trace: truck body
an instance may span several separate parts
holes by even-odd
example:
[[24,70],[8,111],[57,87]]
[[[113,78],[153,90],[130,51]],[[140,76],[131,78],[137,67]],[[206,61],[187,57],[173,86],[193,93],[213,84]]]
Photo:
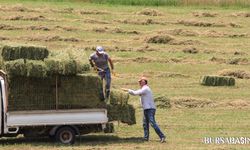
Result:
[[108,122],[107,111],[106,109],[78,109],[56,110],[30,110],[20,111],[8,111],[8,90],[7,75],[2,71],[0,71],[0,99],[1,97],[0,106],[0,137],[17,136],[18,134],[22,134],[26,137],[48,136],[54,138],[58,141],[65,144],[74,144],[76,135],[86,134],[92,132],[98,132],[103,131],[110,126]]

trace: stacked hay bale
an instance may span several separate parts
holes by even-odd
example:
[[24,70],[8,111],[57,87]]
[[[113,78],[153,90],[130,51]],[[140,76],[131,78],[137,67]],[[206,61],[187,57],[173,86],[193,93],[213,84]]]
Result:
[[4,46],[1,50],[2,58],[4,61],[4,68],[8,75],[9,89],[8,97],[9,95],[8,109],[12,111],[23,110],[42,110],[65,109],[94,108],[107,108],[110,121],[117,120],[129,124],[135,124],[135,110],[132,105],[128,105],[128,95],[124,95],[124,93],[120,93],[119,91],[113,90],[110,97],[112,103],[107,105],[103,100],[103,96],[102,81],[97,74],[92,74],[89,72],[90,68],[87,57],[83,53],[79,54],[72,51],[64,52],[56,52],[49,54],[49,51],[45,47],[25,46]]
[[219,76],[203,76],[201,82],[202,85],[209,86],[234,86],[235,84],[235,79],[231,77]]

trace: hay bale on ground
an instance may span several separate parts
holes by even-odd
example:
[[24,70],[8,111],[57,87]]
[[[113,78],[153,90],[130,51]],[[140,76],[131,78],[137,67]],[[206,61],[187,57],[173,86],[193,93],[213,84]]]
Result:
[[203,76],[201,82],[202,85],[209,86],[234,86],[235,84],[235,79],[231,77],[219,76]]
[[127,105],[129,97],[129,94],[128,93],[121,90],[116,89],[112,89],[110,93],[110,99],[109,97],[110,104],[114,105],[119,104],[123,105]]
[[231,76],[242,79],[250,79],[250,73],[243,70],[235,70],[225,69],[221,71],[220,70],[219,75],[224,76]]
[[171,105],[170,100],[167,96],[163,95],[165,96],[159,96],[155,98],[154,99],[155,102],[157,107],[160,108],[171,108]]
[[7,61],[19,59],[24,59],[39,60],[43,60],[43,59],[48,57],[49,52],[45,47],[29,46],[3,46],[2,50],[2,54],[1,54],[4,60]]

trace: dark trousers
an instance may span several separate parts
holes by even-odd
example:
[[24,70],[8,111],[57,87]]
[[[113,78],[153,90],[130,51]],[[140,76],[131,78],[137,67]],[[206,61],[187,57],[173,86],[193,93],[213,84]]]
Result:
[[165,136],[160,129],[157,124],[155,120],[155,115],[156,109],[145,109],[144,112],[143,123],[144,133],[144,137],[147,141],[149,138],[149,124],[153,127],[155,131],[158,135],[161,138],[165,137]]

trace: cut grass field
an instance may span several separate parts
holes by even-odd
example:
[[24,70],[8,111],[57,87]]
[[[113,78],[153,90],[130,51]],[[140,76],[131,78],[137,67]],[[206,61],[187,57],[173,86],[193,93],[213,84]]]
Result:
[[[137,80],[141,75],[147,76],[155,96],[167,95],[173,103],[173,107],[169,109],[157,109],[156,118],[161,128],[167,135],[167,143],[159,143],[158,138],[151,128],[150,142],[143,142],[139,139],[143,136],[142,121],[142,112],[138,97],[130,97],[129,103],[136,107],[137,124],[130,126],[115,122],[116,133],[110,134],[92,134],[82,136],[74,146],[63,146],[46,139],[38,139],[26,140],[21,136],[17,138],[0,138],[0,149],[7,150],[45,149],[43,150],[80,149],[248,149],[250,144],[205,144],[202,140],[206,137],[250,137],[250,98],[250,80],[236,78],[236,85],[232,87],[209,87],[200,85],[201,75],[218,75],[220,71],[225,69],[236,70],[240,69],[249,72],[250,66],[250,42],[250,30],[249,9],[240,7],[234,8],[206,7],[202,6],[196,7],[170,7],[120,6],[61,1],[36,1],[0,0],[0,44],[32,44],[44,46],[53,51],[66,51],[70,50],[80,54],[84,51],[89,55],[97,45],[103,45],[114,61],[117,75],[113,77],[112,87],[138,89]],[[166,35],[173,37],[170,42],[162,43],[156,39],[155,43],[148,43],[147,39],[157,36],[161,38]],[[194,106],[191,100],[189,105],[186,100],[195,99],[197,104],[207,100],[213,104],[202,108]],[[175,101],[184,99],[182,107],[175,107]],[[187,48],[194,48],[198,51],[194,54],[183,50]],[[193,108],[184,107],[185,104]]]

